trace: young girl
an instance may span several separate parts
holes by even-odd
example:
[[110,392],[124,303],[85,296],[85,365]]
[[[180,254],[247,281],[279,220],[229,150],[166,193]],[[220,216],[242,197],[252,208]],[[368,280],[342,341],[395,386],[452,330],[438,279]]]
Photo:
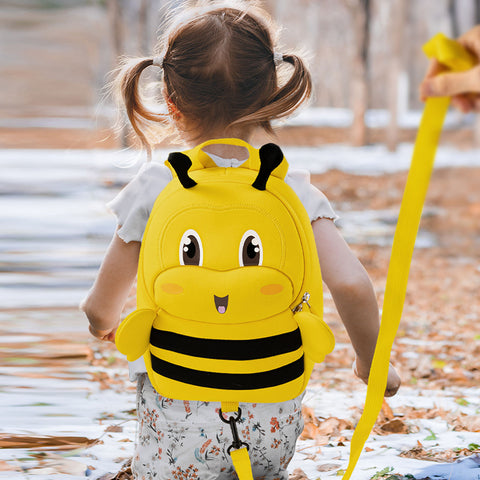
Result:
[[[266,12],[237,2],[228,6],[217,4],[187,9],[177,18],[159,47],[160,56],[133,60],[125,64],[118,77],[118,84],[133,128],[148,151],[162,136],[150,138],[151,126],[170,122],[188,147],[213,138],[239,138],[248,142],[257,127],[272,133],[271,121],[290,114],[310,97],[311,89],[310,75],[301,58],[293,54],[280,54],[275,48]],[[218,403],[168,399],[153,390],[141,358],[130,365],[131,379],[137,380],[138,436],[132,470],[138,479],[221,479],[236,478],[226,447],[231,441],[230,430],[218,430]],[[379,314],[375,295],[367,273],[348,247],[334,225],[335,214],[325,196],[311,185],[307,172],[290,170],[285,179],[302,201],[311,219],[324,281],[329,288],[356,352],[355,373],[366,383],[379,329]],[[118,218],[118,227],[93,286],[82,306],[90,322],[90,332],[99,339],[113,341],[123,307],[136,276],[140,246],[145,226],[155,199],[172,177],[168,168],[159,163],[146,163],[137,175],[109,205]],[[303,427],[300,397],[278,404],[242,404],[241,437],[248,440],[254,477],[258,479],[288,479],[287,466],[295,451],[295,443]],[[163,74],[162,92],[169,114],[163,115],[149,111],[142,102],[138,80],[146,68]],[[235,168],[246,159],[244,148],[219,144],[205,147],[206,152],[218,166]],[[393,395],[399,387],[400,381],[392,367],[386,394]]]

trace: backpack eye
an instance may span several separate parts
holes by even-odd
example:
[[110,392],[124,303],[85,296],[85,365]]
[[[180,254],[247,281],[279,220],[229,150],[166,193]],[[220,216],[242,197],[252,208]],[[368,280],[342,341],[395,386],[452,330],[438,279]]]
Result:
[[203,262],[203,250],[201,241],[198,233],[191,229],[186,231],[183,235],[180,243],[179,258],[181,265],[194,265],[201,266]]
[[239,254],[239,262],[241,266],[257,266],[262,264],[263,258],[263,250],[261,241],[259,235],[253,230],[248,230],[243,236],[240,243]]

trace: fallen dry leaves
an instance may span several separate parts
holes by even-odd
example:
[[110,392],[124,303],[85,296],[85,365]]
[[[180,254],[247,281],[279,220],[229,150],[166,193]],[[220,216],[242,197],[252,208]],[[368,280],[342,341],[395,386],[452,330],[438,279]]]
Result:
[[386,435],[393,433],[400,434],[404,434],[409,433],[409,427],[405,424],[403,420],[397,419],[393,419],[382,424],[378,427],[374,429],[374,433]]
[[289,480],[309,480],[305,473],[299,468],[298,468],[294,470],[290,476],[289,474]]
[[[312,408],[303,405],[302,410],[304,421],[304,429],[300,437],[301,440],[314,440],[317,446],[327,445],[333,443],[339,444],[345,442],[345,437],[341,434],[345,430],[352,430],[354,427],[353,423],[349,420],[332,417],[322,419],[316,416]],[[409,417],[404,413],[400,414],[403,418],[398,418],[385,399],[374,429],[374,433],[381,435],[388,435],[393,433],[404,434],[416,431],[415,425],[409,425],[405,422]],[[420,418],[417,411],[410,409],[413,415],[409,418]],[[463,425],[469,422],[464,422]]]
[[442,463],[448,463],[456,461],[461,458],[480,454],[480,446],[472,444],[470,448],[465,447],[461,448],[441,450],[431,449],[425,449],[421,442],[417,440],[417,445],[413,448],[400,454],[401,457],[412,458],[419,460],[424,460]]
[[131,468],[131,460],[128,460],[116,474],[108,474],[104,475],[97,480],[133,480],[133,476]]
[[13,471],[22,471],[21,467],[16,465],[13,465],[4,461],[0,461],[0,472]]
[[31,474],[42,475],[51,475],[66,474],[74,476],[85,476],[91,468],[87,467],[82,463],[72,459],[50,452],[41,452],[33,455],[38,462],[38,465],[28,470]]
[[326,464],[321,464],[317,466],[317,471],[322,472],[326,472],[334,470],[338,470],[341,466],[342,465],[338,464],[324,463]]
[[60,436],[42,435],[44,436],[26,435],[0,434],[0,448],[17,448],[41,450],[45,449],[52,450],[70,450],[88,447],[98,442],[98,439],[90,439],[86,437],[74,436]]
[[308,439],[315,440],[315,444],[319,446],[326,445],[332,442],[342,442],[346,439],[341,434],[342,431],[353,428],[352,422],[334,417],[330,417],[325,419],[321,419],[315,416],[313,409],[304,405],[302,408],[302,413],[304,420],[304,429],[300,437],[301,440],[306,440]]
[[473,432],[480,432],[480,415],[459,415],[452,423],[454,430],[459,431],[463,430]]

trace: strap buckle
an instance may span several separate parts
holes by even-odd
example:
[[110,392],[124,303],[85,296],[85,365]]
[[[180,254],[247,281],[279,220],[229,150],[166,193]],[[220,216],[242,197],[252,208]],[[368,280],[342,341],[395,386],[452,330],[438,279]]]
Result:
[[227,452],[229,455],[232,449],[239,449],[245,446],[249,451],[249,445],[241,440],[238,433],[237,424],[241,418],[242,411],[239,406],[236,416],[230,416],[227,420],[223,415],[221,407],[219,411],[219,416],[222,422],[229,424],[230,426],[233,438],[232,444],[228,447]]

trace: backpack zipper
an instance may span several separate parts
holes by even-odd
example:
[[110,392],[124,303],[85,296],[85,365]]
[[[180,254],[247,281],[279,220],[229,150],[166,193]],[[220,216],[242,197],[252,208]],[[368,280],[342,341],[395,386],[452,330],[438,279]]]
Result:
[[310,303],[309,305],[310,293],[306,292],[303,295],[302,300],[299,304],[292,309],[292,312],[295,313],[301,312],[303,309],[303,305],[306,304],[310,309],[311,307]]

